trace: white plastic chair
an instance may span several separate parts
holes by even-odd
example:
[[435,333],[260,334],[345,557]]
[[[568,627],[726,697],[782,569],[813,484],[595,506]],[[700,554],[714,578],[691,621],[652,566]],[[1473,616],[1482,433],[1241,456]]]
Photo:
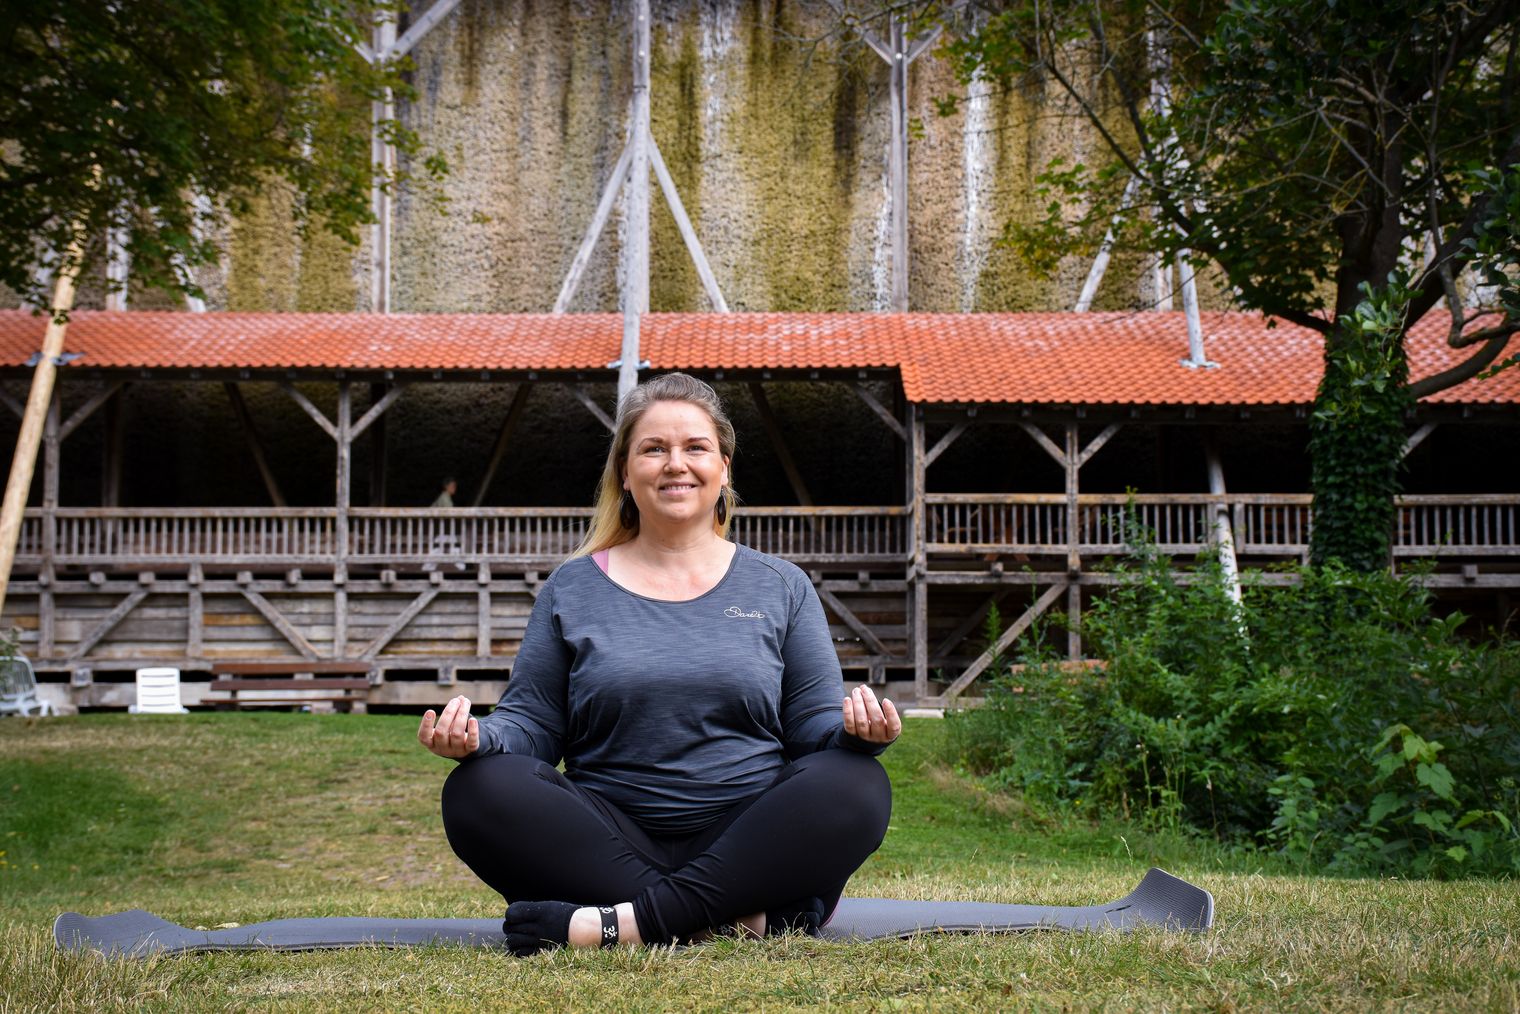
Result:
[[185,714],[189,711],[181,704],[180,689],[180,672],[176,667],[149,667],[136,670],[136,705],[129,708],[131,714]]
[[56,714],[52,703],[38,698],[34,671],[28,659],[19,653],[11,658],[0,660],[0,715],[14,714],[22,716],[51,716]]

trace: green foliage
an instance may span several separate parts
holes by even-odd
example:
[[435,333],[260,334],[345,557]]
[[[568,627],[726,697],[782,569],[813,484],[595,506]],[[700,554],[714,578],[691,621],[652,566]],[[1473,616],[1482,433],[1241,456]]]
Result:
[[1337,330],[1326,343],[1325,366],[1310,423],[1311,484],[1314,491],[1314,525],[1311,535],[1311,557],[1319,565],[1335,559],[1357,570],[1372,571],[1388,566],[1406,416],[1413,403],[1407,386],[1408,366],[1401,339],[1411,296],[1401,276],[1393,274],[1383,289],[1363,285],[1364,298],[1351,314],[1342,317]]
[[[1010,226],[1004,238],[1038,271],[1049,271],[1060,257],[1093,249],[1122,203],[1126,178],[1139,180],[1139,211],[1127,214],[1116,235],[1117,246],[1170,256],[1183,248],[1220,266],[1240,304],[1332,335],[1361,300],[1363,284],[1378,284],[1412,256],[1433,228],[1443,237],[1438,259],[1421,270],[1406,327],[1446,295],[1443,279],[1469,268],[1495,289],[1506,328],[1520,327],[1520,297],[1515,274],[1517,211],[1513,174],[1520,159],[1520,62],[1513,59],[1520,23],[1509,0],[1454,4],[1441,0],[1237,0],[1228,4],[1131,0],[994,0],[988,16],[957,35],[944,49],[963,82],[986,77],[1010,87],[1054,87],[1105,142],[1089,167],[1052,164],[1039,179],[1048,213],[1038,222]],[[1488,347],[1469,357],[1474,369],[1442,381],[1448,387],[1477,373],[1497,351]],[[1159,76],[1171,97],[1169,103],[1154,102],[1150,85]]]
[[1332,565],[1298,571],[1296,584],[1250,585],[1240,607],[1227,596],[1221,569],[1208,560],[1181,582],[1163,558],[1144,554],[1119,570],[1125,579],[1083,617],[1083,633],[1093,655],[1107,660],[1105,668],[1086,673],[1048,657],[994,680],[982,708],[952,715],[950,746],[956,761],[998,786],[1016,790],[1037,810],[1132,818],[1159,829],[1193,828],[1241,846],[1270,848],[1292,862],[1344,870],[1439,876],[1520,872],[1520,798],[1514,778],[1520,762],[1520,644],[1465,644],[1455,633],[1463,617],[1434,617],[1429,593],[1414,581]]
[[[193,287],[177,263],[192,267],[216,256],[210,237],[224,214],[245,211],[249,197],[275,185],[296,192],[300,227],[316,224],[353,243],[358,225],[372,220],[369,189],[376,178],[393,188],[409,183],[405,175],[386,176],[370,159],[371,100],[412,94],[403,75],[408,61],[371,65],[357,50],[377,14],[397,7],[391,0],[155,0],[118,4],[64,0],[0,0],[0,132],[0,282],[46,306],[51,295],[31,270],[41,257],[56,269],[78,226],[92,241],[82,262],[88,267],[107,227],[130,228],[128,250],[137,282],[173,289]],[[424,157],[416,134],[393,118],[380,126],[405,163],[414,157],[433,180],[447,169],[438,155]]]

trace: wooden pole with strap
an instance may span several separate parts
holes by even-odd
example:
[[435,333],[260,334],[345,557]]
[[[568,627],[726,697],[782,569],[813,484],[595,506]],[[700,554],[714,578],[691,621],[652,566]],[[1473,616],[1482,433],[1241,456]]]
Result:
[[16,552],[46,417],[56,381],[57,361],[62,354],[67,325],[67,315],[73,306],[76,280],[82,255],[83,230],[78,228],[63,257],[55,285],[51,312],[22,420],[0,511],[0,609],[2,609]]

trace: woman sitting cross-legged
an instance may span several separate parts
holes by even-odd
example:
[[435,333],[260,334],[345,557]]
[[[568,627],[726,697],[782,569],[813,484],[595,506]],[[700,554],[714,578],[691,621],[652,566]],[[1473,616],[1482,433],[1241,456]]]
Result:
[[433,753],[462,760],[442,788],[443,823],[452,848],[481,880],[510,900],[503,926],[509,947],[521,956],[558,945],[669,944],[739,923],[752,933],[816,932],[837,904],[847,880],[884,839],[891,807],[891,786],[876,757],[902,730],[896,709],[863,686],[848,696],[817,593],[799,568],[725,539],[734,501],[729,472],[735,444],[733,429],[713,388],[684,374],[669,374],[645,382],[622,401],[588,537],[541,587],[506,691],[492,714],[476,719],[462,696],[423,716],[418,739]]

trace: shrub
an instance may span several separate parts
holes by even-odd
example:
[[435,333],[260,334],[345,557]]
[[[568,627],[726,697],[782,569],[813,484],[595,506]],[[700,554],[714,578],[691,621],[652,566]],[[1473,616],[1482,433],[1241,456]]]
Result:
[[1426,875],[1520,872],[1516,775],[1520,768],[1520,648],[1508,641],[1468,644],[1455,633],[1464,617],[1436,617],[1429,592],[1417,582],[1385,573],[1357,573],[1334,564],[1270,576],[1248,584],[1239,607],[1227,595],[1222,572],[1210,559],[1180,578],[1165,559],[1143,552],[1117,569],[1122,581],[1082,618],[1089,652],[1107,663],[1100,671],[1075,672],[1049,655],[1036,654],[991,681],[983,707],[952,715],[949,742],[959,763],[996,784],[1020,791],[1035,806],[1133,818],[1159,827],[1192,827],[1226,840],[1271,848],[1305,865]]

